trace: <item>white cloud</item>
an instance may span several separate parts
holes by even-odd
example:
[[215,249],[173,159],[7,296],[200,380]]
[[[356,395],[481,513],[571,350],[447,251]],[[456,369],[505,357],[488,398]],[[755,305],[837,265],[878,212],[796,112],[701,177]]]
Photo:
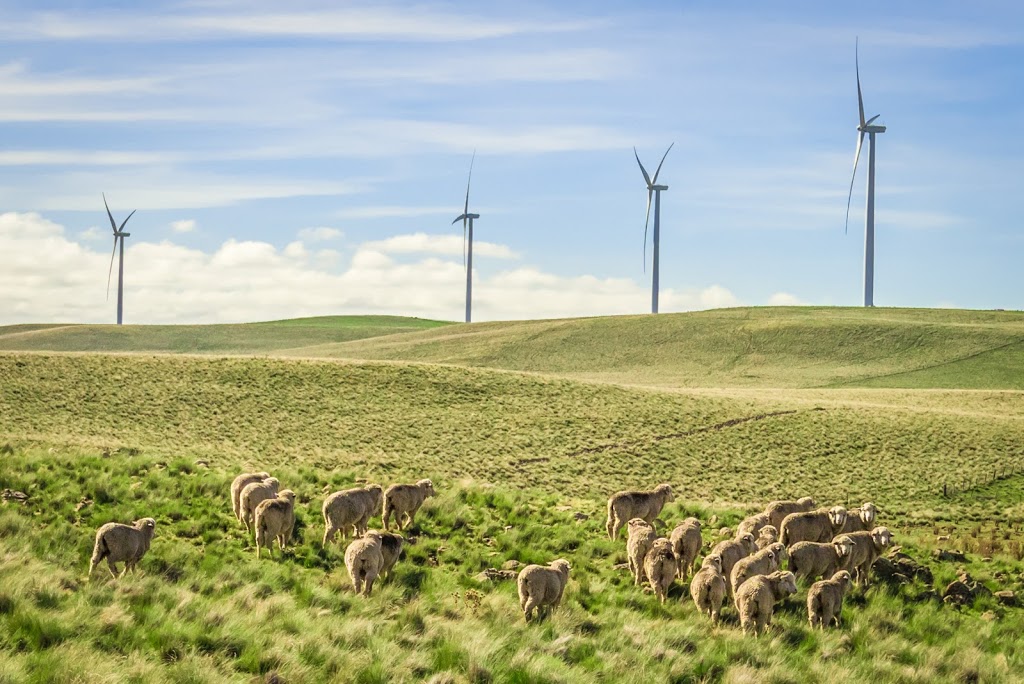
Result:
[[[458,235],[429,235],[425,233],[419,232],[414,234],[400,235],[383,240],[364,243],[362,247],[367,250],[374,250],[384,253],[429,253],[447,255],[462,255],[465,247],[463,237]],[[519,256],[507,246],[478,240],[474,240],[473,245],[474,255],[503,259],[515,259]]]
[[433,215],[458,214],[457,210],[453,211],[452,207],[432,206],[366,206],[362,207],[354,207],[337,211],[335,215],[340,218],[353,219],[401,218],[412,218]]
[[91,227],[79,233],[79,238],[83,240],[94,241],[106,236],[111,235],[105,231],[101,231],[98,227]]
[[800,306],[806,303],[795,296],[785,292],[778,292],[771,295],[768,301],[768,306]]
[[170,224],[173,231],[179,233],[185,233],[192,232],[196,229],[197,223],[195,219],[186,219],[184,220],[180,220],[174,221]]
[[340,239],[343,235],[342,231],[331,227],[311,227],[302,229],[298,233],[298,237],[302,240],[309,242],[319,242]]

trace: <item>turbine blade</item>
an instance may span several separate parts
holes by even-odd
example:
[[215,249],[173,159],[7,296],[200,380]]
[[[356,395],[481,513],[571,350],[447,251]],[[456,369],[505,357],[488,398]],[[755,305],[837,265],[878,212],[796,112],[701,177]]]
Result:
[[136,211],[137,210],[133,210],[123,222],[117,232],[121,232],[128,221]]
[[857,166],[859,161],[859,157],[864,139],[865,133],[861,132],[858,138],[853,169],[848,197],[848,203],[846,215],[846,221],[844,229],[844,234],[848,233],[848,224],[851,201],[852,201],[852,192],[856,174]]
[[115,234],[114,240],[114,244],[111,256],[110,266],[108,270],[108,279],[106,297],[109,301],[109,294],[110,284],[112,273],[112,268],[117,248],[117,238]]
[[657,184],[657,180],[663,163],[668,153],[672,148],[674,146],[674,142],[670,144],[657,168],[653,178],[653,184]]
[[114,234],[118,233],[117,232],[117,228],[115,220],[113,218],[106,200],[105,198],[105,194],[102,194],[105,206]]
[[866,121],[864,125],[867,126],[871,124],[880,117],[880,115],[876,115]]
[[652,198],[653,191],[649,187],[648,192],[648,197],[646,214],[645,225],[643,249],[643,271],[646,272],[646,244]]
[[464,214],[468,214],[468,203],[470,188],[471,179],[472,175],[473,164],[475,160],[475,149],[474,149],[469,170],[469,174],[467,182],[467,188],[466,193],[464,210]]
[[857,83],[858,104],[859,110],[859,120],[862,127],[866,125],[862,93],[859,75],[859,38],[856,44],[855,42],[855,63]]
[[643,175],[648,186],[652,185],[652,182],[646,170],[642,164],[640,160],[637,152],[634,146],[634,153]]

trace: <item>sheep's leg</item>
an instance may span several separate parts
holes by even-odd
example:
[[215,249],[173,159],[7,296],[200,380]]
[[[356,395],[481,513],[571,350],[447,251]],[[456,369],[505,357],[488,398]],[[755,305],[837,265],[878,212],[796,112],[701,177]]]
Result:
[[414,510],[410,511],[407,515],[408,517],[408,521],[407,526],[411,528],[414,524],[416,511]]
[[365,582],[365,595],[368,596],[371,594],[374,581],[375,581],[376,577],[372,577],[368,576]]
[[525,602],[523,608],[525,616],[526,622],[530,622],[533,613],[537,605],[536,600],[530,595]]
[[[389,519],[393,512],[390,506],[385,505],[383,509],[382,516],[382,524],[384,531],[389,531]],[[401,530],[400,515],[396,521],[398,524],[400,530]]]

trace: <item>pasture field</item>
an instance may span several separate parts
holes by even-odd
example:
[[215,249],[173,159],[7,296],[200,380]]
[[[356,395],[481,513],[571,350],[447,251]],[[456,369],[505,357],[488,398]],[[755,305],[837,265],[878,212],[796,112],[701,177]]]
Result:
[[[0,682],[432,681],[436,682],[1018,682],[1024,669],[1024,611],[985,595],[966,608],[944,605],[936,595],[964,569],[992,590],[1013,590],[1024,600],[1024,395],[1019,390],[1021,318],[1010,313],[780,310],[778,327],[821,326],[813,343],[784,341],[796,332],[755,333],[763,365],[748,357],[727,363],[743,326],[771,328],[771,313],[740,310],[689,315],[445,327],[287,351],[302,359],[155,354],[101,343],[129,354],[0,352],[0,488],[26,493],[29,500],[0,502]],[[625,562],[624,540],[609,541],[604,532],[605,501],[612,491],[670,481],[678,497],[660,516],[669,526],[692,514],[705,521],[705,542],[772,499],[813,494],[822,504],[875,502],[904,552],[933,571],[934,579],[853,591],[844,608],[842,630],[809,631],[802,592],[779,607],[772,633],[758,639],[741,636],[732,609],[717,628],[697,614],[684,586],[676,582],[664,607],[617,565]],[[371,598],[354,597],[342,561],[343,547],[321,548],[321,505],[326,493],[364,482],[406,482],[431,476],[440,495],[426,502],[393,577],[377,585]],[[252,543],[232,515],[227,491],[235,473],[265,468],[298,493],[296,545],[257,562]],[[511,562],[545,562],[563,556],[574,566],[566,598],[549,622],[524,624],[512,581],[484,579],[478,573]],[[95,529],[105,521],[156,517],[156,537],[138,572],[115,583],[101,573],[85,578]],[[858,330],[880,331],[894,317],[890,352],[856,362]],[[621,325],[616,344],[626,344],[632,320],[636,359],[613,355],[607,335]],[[283,354],[293,339],[268,333],[258,354]],[[967,552],[963,563],[931,559],[938,547]],[[47,345],[81,352],[82,336],[64,344],[54,328]],[[717,367],[710,360],[716,343],[723,345]]]

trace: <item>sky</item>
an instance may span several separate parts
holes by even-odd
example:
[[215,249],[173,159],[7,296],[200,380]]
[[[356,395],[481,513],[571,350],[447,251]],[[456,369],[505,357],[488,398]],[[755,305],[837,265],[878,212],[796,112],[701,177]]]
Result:
[[866,114],[889,128],[877,138],[875,305],[1023,309],[1024,111],[1024,5],[1010,1],[888,3],[885,12],[821,2],[388,2],[60,2],[0,0],[0,323],[115,321],[117,274],[107,291],[113,239],[101,192],[119,222],[136,209],[126,228],[125,323],[205,323],[268,320],[299,316],[378,313],[461,320],[464,308],[463,226],[451,222],[462,211],[470,160],[475,151],[470,210],[480,214],[474,234],[474,321],[637,313],[650,311],[651,243],[643,240],[647,192],[632,148],[652,173],[668,144],[675,143],[662,168],[661,311],[790,304],[858,306],[863,298],[865,157],[855,180],[848,232],[844,228],[858,121],[853,49],[858,39]]

